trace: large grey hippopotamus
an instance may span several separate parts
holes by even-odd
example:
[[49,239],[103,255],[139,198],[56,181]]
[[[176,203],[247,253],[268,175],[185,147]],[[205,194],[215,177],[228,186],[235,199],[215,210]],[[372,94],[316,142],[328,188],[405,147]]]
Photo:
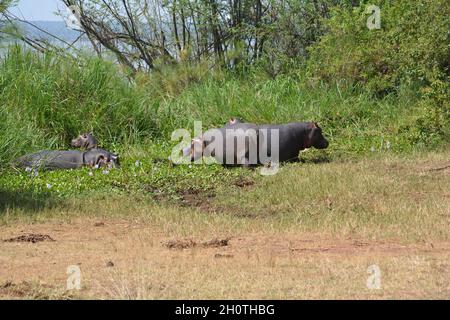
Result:
[[299,151],[312,147],[319,149],[327,148],[329,144],[327,140],[323,135],[322,130],[315,122],[294,122],[286,124],[276,125],[257,125],[250,123],[245,123],[238,120],[232,123],[231,121],[223,127],[206,131],[202,136],[192,139],[191,146],[184,149],[183,156],[190,156],[190,161],[195,161],[199,159],[203,156],[212,156],[220,163],[226,165],[241,165],[246,166],[259,164],[276,163],[288,161],[298,161]]
[[45,150],[30,154],[24,155],[16,160],[13,165],[17,168],[26,168],[28,167],[37,170],[73,169],[76,169],[85,166],[93,167],[98,166],[105,166],[109,168],[114,168],[120,166],[119,159],[117,155],[103,149],[93,148],[86,151],[72,150],[61,150],[57,151]]

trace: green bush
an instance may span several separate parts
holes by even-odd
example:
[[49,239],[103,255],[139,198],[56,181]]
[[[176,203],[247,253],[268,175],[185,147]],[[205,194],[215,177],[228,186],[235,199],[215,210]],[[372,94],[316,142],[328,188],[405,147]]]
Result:
[[325,22],[328,31],[318,42],[311,47],[311,57],[308,63],[308,68],[311,75],[318,80],[329,82],[340,80],[352,85],[357,84],[362,85],[372,93],[381,94],[398,90],[401,85],[412,86],[417,88],[429,85],[434,81],[443,79],[449,68],[449,32],[450,3],[446,0],[421,0],[415,1],[403,0],[391,1],[370,1],[381,9],[381,29],[369,30],[366,24],[369,15],[366,11],[366,5],[362,3],[359,7],[339,6],[333,8],[330,19]]
[[410,143],[416,145],[421,144],[429,147],[433,147],[437,145],[442,141],[450,143],[450,102],[449,97],[450,81],[435,80],[428,86],[421,89],[423,97],[418,105],[418,110],[416,119],[412,124],[400,128],[400,132],[406,133]]

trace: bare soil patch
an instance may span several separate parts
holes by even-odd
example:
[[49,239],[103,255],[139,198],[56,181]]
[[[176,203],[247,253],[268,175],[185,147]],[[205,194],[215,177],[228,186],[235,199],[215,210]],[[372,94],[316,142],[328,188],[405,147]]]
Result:
[[188,189],[178,190],[174,193],[168,193],[164,192],[159,189],[152,186],[146,186],[145,190],[151,193],[154,200],[161,203],[174,203],[182,207],[189,207],[196,208],[205,212],[211,212],[215,211],[216,207],[212,203],[212,201],[216,196],[215,192],[212,190]]
[[189,189],[185,190],[179,190],[177,193],[180,198],[180,205],[190,207],[196,207],[201,209],[205,211],[210,211],[211,203],[210,205],[210,200],[216,196],[214,192],[210,191],[206,191],[195,189]]
[[3,240],[5,242],[28,242],[35,243],[45,241],[56,241],[50,236],[46,234],[26,234],[22,235]]
[[[82,271],[82,290],[76,293],[78,297],[111,298],[292,298],[347,297],[351,298],[378,297],[390,298],[413,297],[441,297],[450,292],[448,242],[428,242],[404,243],[397,239],[379,241],[357,238],[337,238],[326,234],[262,232],[250,232],[213,237],[209,235],[167,240],[167,233],[162,233],[157,225],[133,219],[104,218],[102,227],[94,226],[98,219],[80,218],[64,224],[58,221],[27,225],[1,226],[2,234],[12,236],[25,229],[31,234],[55,234],[59,240],[55,242],[43,241],[32,246],[18,245],[12,242],[0,242],[0,298],[51,298],[66,299],[65,289],[68,265],[78,265]],[[366,292],[367,265],[378,263],[383,273],[383,285],[387,288],[379,293]],[[411,275],[417,280],[410,284]],[[330,280],[334,291],[330,291]]]
[[236,186],[240,188],[248,188],[254,186],[255,182],[254,180],[248,177],[241,177],[233,184]]
[[69,299],[73,298],[69,292],[63,291],[51,285],[39,283],[40,282],[28,281],[24,280],[16,283],[8,280],[0,283],[0,298],[3,297],[18,299],[37,299],[46,300],[55,298],[62,299]]
[[228,246],[230,239],[231,238],[220,239],[216,238],[212,239],[213,240],[202,242],[197,242],[191,239],[177,240],[171,240],[163,242],[163,246],[170,249],[185,249],[197,247],[210,248],[216,248],[221,247]]

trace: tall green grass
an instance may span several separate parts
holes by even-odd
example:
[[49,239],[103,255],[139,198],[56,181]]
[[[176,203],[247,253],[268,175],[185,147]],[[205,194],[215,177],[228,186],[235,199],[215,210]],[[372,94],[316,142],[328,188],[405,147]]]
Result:
[[278,123],[292,121],[315,120],[320,124],[331,141],[330,152],[358,153],[384,149],[388,140],[391,150],[400,151],[427,146],[435,146],[443,141],[436,137],[436,144],[430,144],[425,133],[423,139],[410,140],[411,130],[423,115],[418,98],[414,92],[406,90],[377,99],[365,91],[354,88],[342,89],[338,83],[331,85],[311,84],[303,76],[294,73],[272,79],[256,69],[243,76],[210,69],[204,66],[184,66],[168,69],[157,73],[141,74],[131,80],[125,77],[117,65],[92,57],[86,57],[75,60],[49,53],[44,55],[14,45],[0,61],[0,166],[4,166],[19,155],[45,148],[69,148],[70,139],[85,131],[93,131],[105,147],[122,150],[140,145],[165,142],[169,141],[171,132],[177,128],[193,128],[193,120],[202,120],[205,128],[221,125],[230,117],[236,116],[255,123]]
[[113,64],[94,58],[75,60],[51,54],[42,54],[24,50],[20,47],[11,47],[0,63],[0,121],[2,127],[0,157],[2,163],[21,153],[40,148],[66,148],[71,138],[84,131],[93,131],[102,141],[127,143],[132,144],[141,140],[143,136],[149,136],[155,128],[155,114],[151,98],[140,94],[118,73],[118,69]]

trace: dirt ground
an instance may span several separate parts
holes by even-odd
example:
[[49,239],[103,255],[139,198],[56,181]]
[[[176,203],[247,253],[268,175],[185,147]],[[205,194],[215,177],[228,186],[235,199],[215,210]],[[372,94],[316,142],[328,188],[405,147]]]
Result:
[[344,299],[450,299],[450,252],[449,151],[421,154],[405,158],[391,156],[355,161],[318,164],[294,164],[283,167],[279,174],[262,179],[238,181],[236,185],[204,192],[183,190],[174,201],[133,195],[109,197],[88,197],[68,199],[62,203],[30,209],[17,202],[4,204],[0,224],[0,298],[29,299]]
[[[0,298],[48,298],[65,299],[78,298],[149,299],[234,298],[273,298],[278,299],[333,298],[450,298],[450,242],[401,243],[395,240],[373,242],[350,237],[338,238],[322,234],[266,233],[217,234],[214,238],[169,237],[147,222],[128,219],[79,218],[70,222],[53,221],[42,223],[1,227],[0,256]],[[81,272],[81,290],[67,290],[68,266],[78,266]],[[371,286],[375,268],[379,271],[379,285]]]

